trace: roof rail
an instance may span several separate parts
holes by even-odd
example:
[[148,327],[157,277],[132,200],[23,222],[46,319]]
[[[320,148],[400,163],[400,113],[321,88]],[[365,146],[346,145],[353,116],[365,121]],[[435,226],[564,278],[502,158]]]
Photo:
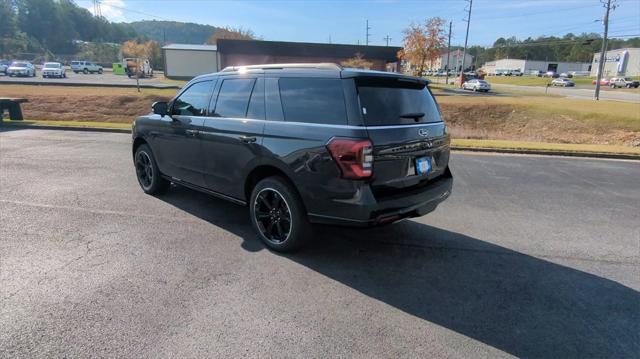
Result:
[[236,66],[228,66],[221,70],[221,72],[231,72],[245,70],[264,70],[291,69],[299,68],[304,69],[313,69],[336,70],[340,71],[344,68],[334,63],[288,63],[286,64],[270,64],[258,65]]

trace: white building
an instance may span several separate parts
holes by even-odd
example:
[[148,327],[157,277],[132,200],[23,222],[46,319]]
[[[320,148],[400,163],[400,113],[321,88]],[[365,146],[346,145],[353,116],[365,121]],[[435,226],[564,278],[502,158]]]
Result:
[[[603,76],[607,77],[622,76],[640,76],[640,48],[622,48],[624,49],[619,49],[607,51],[605,55],[605,63],[603,72]],[[591,69],[591,76],[597,76],[600,53],[595,53],[593,59]]]
[[513,70],[519,70],[525,74],[529,74],[533,71],[542,71],[540,72],[554,71],[558,73],[567,73],[571,71],[591,71],[591,64],[587,63],[575,62],[542,61],[518,59],[501,59],[499,60],[491,61],[484,64],[482,68],[485,73],[490,74],[494,74],[497,72]]
[[446,69],[448,64],[448,69],[459,71],[464,68],[465,69],[470,68],[473,63],[473,57],[468,53],[465,54],[464,59],[464,65],[463,62],[463,50],[456,50],[454,51],[442,53],[438,59],[430,66],[431,70],[435,70]]
[[202,74],[217,72],[219,70],[218,65],[218,54],[216,45],[170,44],[162,48],[164,55],[164,75],[169,78],[184,79],[189,79]]

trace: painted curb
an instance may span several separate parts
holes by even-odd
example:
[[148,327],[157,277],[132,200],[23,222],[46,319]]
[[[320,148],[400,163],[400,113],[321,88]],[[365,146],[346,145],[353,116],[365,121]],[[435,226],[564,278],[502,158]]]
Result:
[[565,151],[557,150],[546,150],[524,149],[506,149],[500,148],[478,147],[451,146],[451,151],[461,151],[476,152],[493,153],[516,154],[542,155],[553,156],[579,157],[592,158],[615,159],[637,160],[640,161],[640,154],[620,153],[592,152]]
[[[485,152],[487,153],[522,154],[542,155],[553,156],[584,157],[589,158],[619,159],[634,160],[640,161],[640,155],[630,154],[605,153],[601,152],[583,152],[571,151],[549,150],[510,149],[497,148],[477,147],[451,146],[452,151]],[[0,125],[0,129],[12,127],[27,129],[62,130],[73,131],[94,132],[117,133],[122,133],[131,134],[131,129],[87,127],[55,126],[5,123]]]
[[96,132],[119,133],[123,133],[130,134],[132,129],[121,128],[110,128],[88,127],[81,127],[45,125],[29,124],[2,123],[0,125],[0,129],[7,128],[33,129],[54,130],[78,131],[83,132]]

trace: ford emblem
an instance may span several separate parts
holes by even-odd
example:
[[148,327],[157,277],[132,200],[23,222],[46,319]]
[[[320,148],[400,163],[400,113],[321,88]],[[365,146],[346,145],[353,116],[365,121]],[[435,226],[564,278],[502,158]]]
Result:
[[425,128],[420,128],[418,131],[419,136],[423,137],[427,137],[429,134],[429,130]]

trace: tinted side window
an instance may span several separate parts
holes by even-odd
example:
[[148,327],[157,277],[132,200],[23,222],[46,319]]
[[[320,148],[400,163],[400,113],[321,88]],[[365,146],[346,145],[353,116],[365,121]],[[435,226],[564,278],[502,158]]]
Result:
[[252,119],[257,119],[264,120],[265,114],[265,104],[264,83],[264,79],[261,78],[257,80],[252,93],[246,117]]
[[212,81],[205,81],[203,82],[199,82],[192,85],[186,90],[174,101],[172,113],[176,115],[195,116],[204,116],[207,111],[207,107]]
[[280,91],[285,121],[327,124],[338,124],[342,125],[347,124],[346,112],[342,81],[338,79],[308,78],[280,78],[279,83]]
[[222,82],[213,116],[220,117],[245,118],[247,113],[247,109],[255,81],[255,79],[227,79]]

